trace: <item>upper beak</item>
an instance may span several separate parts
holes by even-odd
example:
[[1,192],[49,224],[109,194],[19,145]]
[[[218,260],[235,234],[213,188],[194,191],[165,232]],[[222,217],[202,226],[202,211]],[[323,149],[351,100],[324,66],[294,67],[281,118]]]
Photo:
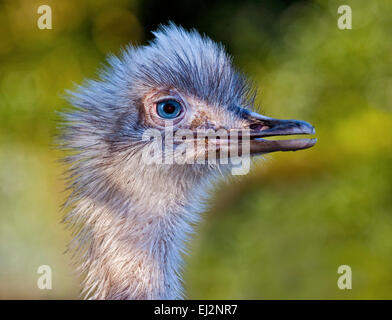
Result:
[[315,134],[315,130],[313,126],[304,121],[296,120],[283,120],[270,118],[245,109],[244,110],[244,117],[249,121],[250,137],[250,154],[259,154],[280,151],[295,151],[312,147],[318,140],[314,138],[308,139],[274,140],[261,139],[263,137],[277,136],[284,135]]

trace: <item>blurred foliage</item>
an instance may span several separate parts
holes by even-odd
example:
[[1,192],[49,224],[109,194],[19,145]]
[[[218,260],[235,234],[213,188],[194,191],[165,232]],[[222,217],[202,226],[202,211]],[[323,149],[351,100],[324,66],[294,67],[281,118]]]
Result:
[[[43,1],[29,0],[6,0],[0,4],[0,298],[78,298],[78,282],[69,263],[69,257],[63,254],[69,235],[60,223],[61,215],[59,208],[65,197],[60,165],[56,163],[59,155],[51,146],[55,125],[55,111],[66,105],[61,94],[86,77],[94,77],[107,52],[115,52],[128,43],[140,44],[151,38],[151,29],[170,20],[188,27],[194,27],[226,45],[238,66],[253,78],[260,89],[257,102],[265,114],[276,117],[305,119],[315,125],[319,142],[314,148],[296,153],[281,153],[268,156],[267,161],[259,160],[250,174],[222,184],[211,201],[211,207],[190,246],[185,278],[189,298],[284,298],[346,299],[351,298],[392,298],[392,113],[392,48],[390,38],[392,23],[392,6],[389,0],[365,1],[308,1],[304,2],[206,1],[176,4],[154,1],[107,1],[46,0],[53,10],[53,30],[37,29],[37,8]],[[49,264],[53,270],[53,291],[39,290],[36,285],[38,265]],[[337,267],[343,264],[351,265],[353,272],[353,290],[340,291],[337,286]],[[342,4],[350,4],[353,14],[353,30],[337,29],[337,8]]]

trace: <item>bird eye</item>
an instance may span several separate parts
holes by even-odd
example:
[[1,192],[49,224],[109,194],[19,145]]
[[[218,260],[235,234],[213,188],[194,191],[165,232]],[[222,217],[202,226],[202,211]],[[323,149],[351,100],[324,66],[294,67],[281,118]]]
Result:
[[157,112],[159,116],[165,119],[173,119],[177,117],[181,114],[182,109],[183,109],[180,103],[174,100],[165,100],[167,101],[162,101],[158,103],[157,104]]

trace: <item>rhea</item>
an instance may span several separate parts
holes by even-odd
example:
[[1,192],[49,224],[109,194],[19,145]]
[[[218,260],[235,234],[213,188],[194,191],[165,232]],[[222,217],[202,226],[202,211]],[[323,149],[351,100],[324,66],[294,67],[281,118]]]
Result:
[[[250,144],[249,152],[252,156],[278,151],[292,151],[308,148],[315,144],[315,139],[274,140],[266,137],[297,134],[314,134],[314,128],[305,121],[273,119],[254,112],[254,86],[233,67],[231,59],[222,46],[194,31],[187,31],[170,23],[154,32],[155,39],[145,46],[128,46],[117,56],[109,56],[107,67],[100,71],[98,80],[88,80],[69,93],[70,108],[63,114],[63,131],[61,135],[63,146],[69,153],[66,159],[69,163],[69,187],[72,191],[66,204],[68,211],[63,221],[73,230],[73,239],[68,247],[82,279],[82,296],[92,299],[184,299],[182,284],[183,257],[189,236],[203,209],[203,204],[212,183],[223,175],[230,174],[231,162],[204,163],[193,161],[167,163],[145,162],[145,152],[154,141],[142,138],[146,130],[153,129],[165,135],[167,127],[174,132],[183,129],[193,132],[205,129],[215,132],[221,129],[232,131],[247,130]],[[187,160],[203,159],[211,149],[216,150],[219,158],[230,156],[231,139],[202,139],[201,148],[187,155]],[[177,140],[170,148],[162,147],[161,153],[176,152],[179,145]],[[192,143],[199,139],[195,134]],[[225,147],[229,152],[221,152]],[[238,142],[245,141],[244,136]]]

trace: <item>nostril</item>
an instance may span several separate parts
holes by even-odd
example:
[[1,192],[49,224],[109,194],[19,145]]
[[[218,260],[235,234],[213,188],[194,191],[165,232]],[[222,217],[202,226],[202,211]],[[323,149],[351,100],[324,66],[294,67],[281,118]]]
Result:
[[254,124],[250,124],[249,127],[250,129],[254,130],[258,130],[261,126],[261,124],[253,123]]
[[268,129],[269,127],[261,123],[252,123],[254,124],[250,124],[249,127],[252,130],[256,130],[260,131]]

